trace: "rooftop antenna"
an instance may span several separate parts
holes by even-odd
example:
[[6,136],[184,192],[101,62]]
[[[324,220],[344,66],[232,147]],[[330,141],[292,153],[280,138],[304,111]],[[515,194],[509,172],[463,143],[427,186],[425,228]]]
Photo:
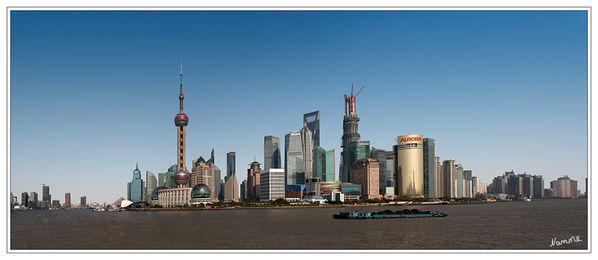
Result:
[[353,82],[352,84],[351,93],[351,97],[353,97],[353,90],[354,86],[353,88]]

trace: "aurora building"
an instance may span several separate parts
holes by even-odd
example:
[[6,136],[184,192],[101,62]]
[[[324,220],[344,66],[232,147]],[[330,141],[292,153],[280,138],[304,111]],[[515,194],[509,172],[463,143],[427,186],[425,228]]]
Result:
[[420,197],[424,197],[423,170],[423,139],[421,134],[417,134],[413,135],[405,135],[397,137],[397,148],[398,158],[394,158],[398,167],[395,178],[395,194],[401,196]]

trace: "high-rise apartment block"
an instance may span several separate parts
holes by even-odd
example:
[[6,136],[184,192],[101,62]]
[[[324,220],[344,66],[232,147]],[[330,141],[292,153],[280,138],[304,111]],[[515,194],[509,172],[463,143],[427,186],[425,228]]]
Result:
[[577,198],[577,181],[571,179],[567,176],[565,176],[557,179],[558,180],[551,181],[552,197],[557,198]]

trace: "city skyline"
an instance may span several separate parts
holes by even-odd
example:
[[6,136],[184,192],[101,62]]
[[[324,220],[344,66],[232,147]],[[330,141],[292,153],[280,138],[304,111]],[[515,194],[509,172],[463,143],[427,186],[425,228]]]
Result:
[[[133,164],[138,162],[141,171],[164,172],[176,162],[172,116],[178,90],[178,58],[182,56],[185,68],[186,113],[191,117],[187,130],[187,158],[206,157],[214,147],[217,167],[225,167],[226,152],[236,152],[236,173],[240,184],[254,157],[263,165],[263,137],[270,135],[280,138],[301,128],[304,114],[320,110],[320,140],[322,148],[341,150],[343,107],[342,95],[347,93],[352,83],[357,87],[366,86],[357,100],[360,139],[371,141],[371,146],[389,151],[398,135],[419,134],[435,140],[436,154],[442,160],[453,160],[489,184],[494,177],[514,168],[515,172],[542,175],[549,181],[567,175],[581,183],[587,175],[587,32],[585,12],[513,11],[469,12],[450,11],[312,12],[137,12],[70,12],[19,12],[12,12],[11,33],[11,192],[40,192],[38,183],[49,185],[55,195],[69,192],[75,197],[86,195],[90,201],[109,202],[127,195],[122,184],[130,180]],[[182,36],[183,43],[170,43],[150,33],[150,27],[172,36]],[[566,133],[569,150],[550,149]],[[96,181],[92,188],[66,180],[76,177],[83,182]],[[201,36],[193,34],[195,26],[208,21],[216,28],[200,26]],[[27,128],[29,120],[44,124],[42,128]],[[283,30],[288,27],[309,37],[299,37]],[[99,35],[125,39],[111,43]],[[143,56],[146,51],[159,51],[156,57]],[[364,37],[349,37],[356,31],[373,43],[365,42]],[[245,44],[232,44],[235,38],[246,40]],[[340,154],[336,152],[336,166],[340,165]],[[334,18],[344,21],[342,26],[334,23]],[[419,88],[420,94],[409,97]],[[444,22],[428,21],[430,17]]]

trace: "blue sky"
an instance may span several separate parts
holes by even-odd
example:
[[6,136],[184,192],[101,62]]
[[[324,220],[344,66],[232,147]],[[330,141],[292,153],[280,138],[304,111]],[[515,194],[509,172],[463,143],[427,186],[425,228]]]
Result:
[[578,188],[583,191],[587,167],[587,15],[584,11],[129,11],[12,11],[11,16],[11,94],[11,192],[35,191],[41,193],[41,183],[49,185],[53,196],[64,202],[64,192],[71,192],[76,204],[80,196],[87,195],[88,201],[111,202],[126,194],[126,185],[137,162],[142,171],[163,172],[176,161],[176,129],[172,120],[178,111],[179,59],[183,58],[185,109],[190,119],[187,129],[187,165],[200,156],[209,157],[210,149],[215,148],[217,165],[225,173],[227,152],[236,151],[239,183],[246,177],[247,166],[254,158],[263,163],[263,139],[265,135],[283,136],[302,127],[302,114],[316,110],[321,112],[321,145],[327,149],[337,149],[337,169],[339,160],[345,95],[352,85],[365,87],[356,101],[360,135],[376,148],[391,149],[396,135],[419,134],[436,139],[436,153],[442,160],[454,159],[486,182],[508,170],[544,175],[547,188],[550,181],[566,174],[579,182]]

